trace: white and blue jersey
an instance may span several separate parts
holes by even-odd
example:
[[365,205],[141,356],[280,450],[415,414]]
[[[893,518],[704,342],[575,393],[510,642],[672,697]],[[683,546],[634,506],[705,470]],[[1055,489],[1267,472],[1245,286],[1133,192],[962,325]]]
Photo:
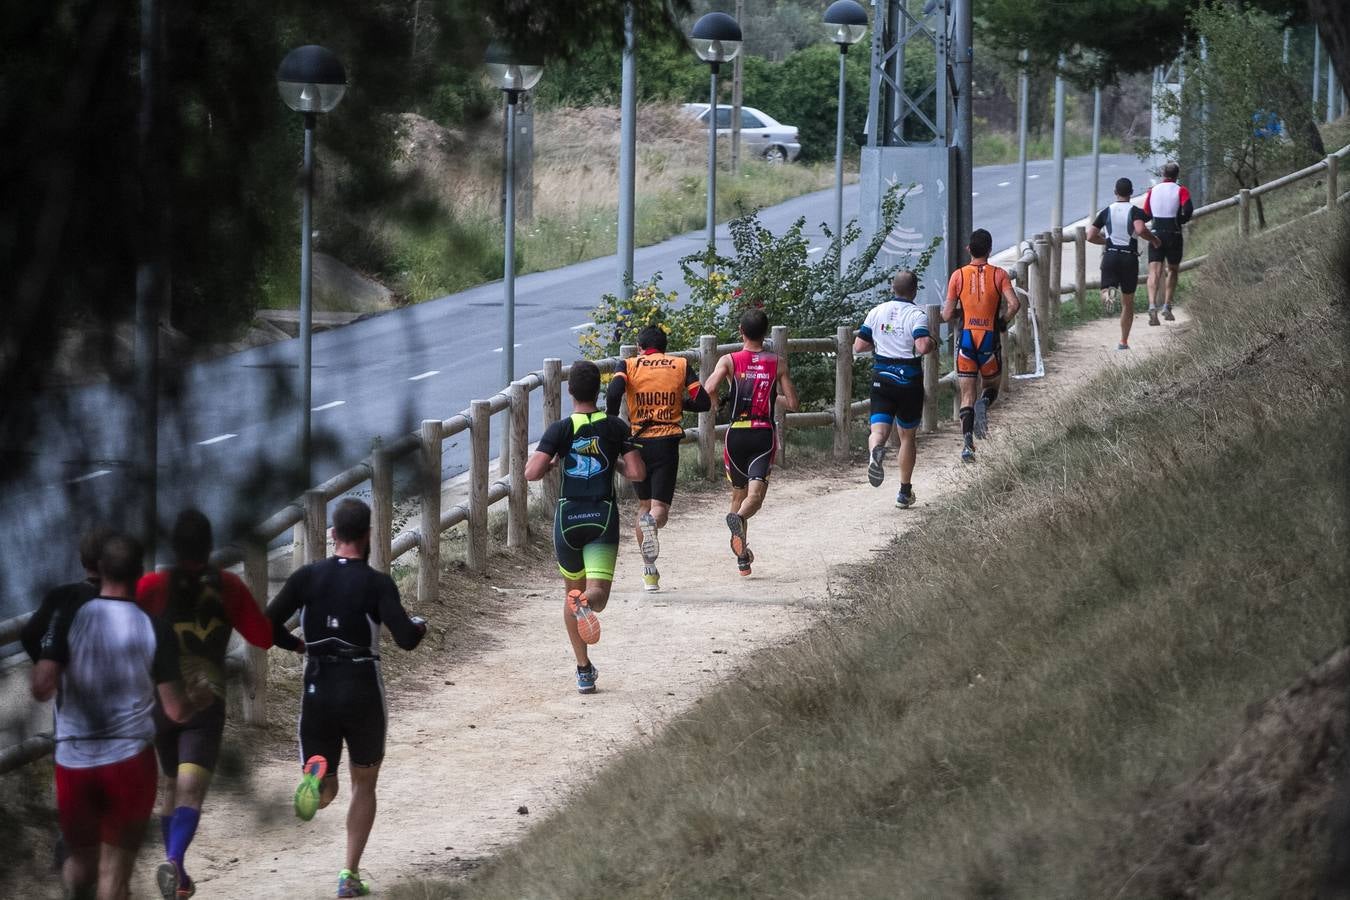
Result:
[[926,313],[910,299],[893,298],[874,307],[867,315],[858,333],[859,338],[874,344],[874,376],[880,380],[905,385],[922,382],[921,358],[914,347],[917,339],[929,336]]

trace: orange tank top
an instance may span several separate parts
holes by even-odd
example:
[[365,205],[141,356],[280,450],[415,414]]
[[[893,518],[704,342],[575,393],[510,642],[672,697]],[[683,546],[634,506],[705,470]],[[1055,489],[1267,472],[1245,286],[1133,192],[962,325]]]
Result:
[[625,392],[633,433],[652,438],[683,435],[681,422],[688,372],[688,361],[683,358],[654,353],[624,360]]
[[987,263],[982,265],[968,264],[957,270],[952,277],[953,284],[949,286],[949,295],[954,294],[960,301],[965,330],[993,330],[997,319],[1002,293],[1002,283],[1007,277],[1001,268]]

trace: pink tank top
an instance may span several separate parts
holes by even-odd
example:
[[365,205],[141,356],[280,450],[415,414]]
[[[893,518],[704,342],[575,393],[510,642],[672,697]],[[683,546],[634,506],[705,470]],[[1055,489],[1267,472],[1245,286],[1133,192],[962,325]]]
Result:
[[732,354],[734,374],[731,384],[731,427],[773,427],[773,408],[778,376],[779,357],[773,352],[742,350]]

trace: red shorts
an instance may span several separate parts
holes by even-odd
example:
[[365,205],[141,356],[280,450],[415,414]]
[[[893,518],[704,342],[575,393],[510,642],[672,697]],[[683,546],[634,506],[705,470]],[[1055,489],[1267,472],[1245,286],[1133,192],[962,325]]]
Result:
[[56,764],[55,775],[60,826],[66,844],[72,848],[85,848],[102,843],[130,849],[138,847],[154,806],[157,784],[157,769],[154,749],[147,747],[143,752],[128,759],[106,765],[87,768],[66,768]]

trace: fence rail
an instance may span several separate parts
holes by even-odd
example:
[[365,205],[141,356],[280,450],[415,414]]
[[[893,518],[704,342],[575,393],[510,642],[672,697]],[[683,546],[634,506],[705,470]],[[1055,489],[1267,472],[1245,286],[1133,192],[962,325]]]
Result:
[[[467,565],[472,572],[483,573],[489,567],[488,510],[494,504],[507,500],[507,547],[520,548],[528,541],[528,486],[525,476],[532,392],[541,391],[543,420],[562,418],[562,385],[571,369],[558,358],[547,358],[540,369],[526,374],[490,397],[444,419],[425,419],[418,430],[374,448],[371,455],[309,490],[257,525],[244,542],[221,548],[211,559],[219,567],[243,565],[245,582],[261,604],[268,596],[268,544],[292,530],[299,562],[315,562],[326,556],[327,504],[370,481],[372,514],[371,566],[387,573],[395,561],[416,549],[419,554],[417,588],[419,604],[428,603],[438,584],[440,534],[463,524],[468,528]],[[1084,226],[1068,231],[1057,229],[1037,234],[1009,268],[1009,276],[1028,302],[1022,303],[1006,334],[1012,363],[1003,367],[1001,389],[1012,387],[1012,369],[1040,371],[1036,334],[1055,328],[1062,295],[1073,292],[1081,310],[1087,292],[1100,284],[1086,279]],[[769,344],[785,354],[818,353],[834,355],[836,376],[834,401],[827,409],[777,415],[781,429],[829,427],[834,431],[833,453],[845,458],[852,416],[866,412],[869,401],[852,399],[853,329],[842,325],[833,336],[790,337],[786,326],[774,326]],[[1350,200],[1350,192],[1338,193],[1338,162],[1350,152],[1349,144],[1313,165],[1195,210],[1194,219],[1237,206],[1245,214],[1249,197],[1263,195],[1326,171],[1328,177],[1326,203],[1311,215]],[[466,432],[471,436],[468,501],[441,509],[443,441]],[[239,665],[242,713],[247,724],[266,722],[267,652],[248,646]],[[418,526],[393,535],[393,463],[410,456],[417,456],[419,495]],[[685,431],[684,442],[698,444],[700,465],[707,478],[717,477],[716,436],[726,431],[711,411],[698,414],[697,424]],[[925,357],[925,398],[921,431],[937,432],[939,392],[956,389],[955,372],[940,373],[937,353]],[[707,379],[720,355],[741,348],[739,343],[719,344],[712,335],[703,335],[697,348],[672,353],[697,364],[701,381]],[[0,775],[43,756],[52,749],[50,737],[37,736],[0,751]],[[489,451],[493,415],[506,413],[504,438],[494,479]],[[0,621],[0,645],[14,643],[31,614]],[[1072,241],[1077,250],[1073,284],[1063,282],[1062,249]],[[595,361],[603,374],[613,373],[637,348],[625,345],[618,356]],[[558,497],[557,472],[545,477],[542,497],[551,505]],[[926,308],[930,332],[939,333],[939,306]],[[1203,265],[1207,256],[1184,262],[1183,271]],[[946,344],[950,356],[952,328]]]

